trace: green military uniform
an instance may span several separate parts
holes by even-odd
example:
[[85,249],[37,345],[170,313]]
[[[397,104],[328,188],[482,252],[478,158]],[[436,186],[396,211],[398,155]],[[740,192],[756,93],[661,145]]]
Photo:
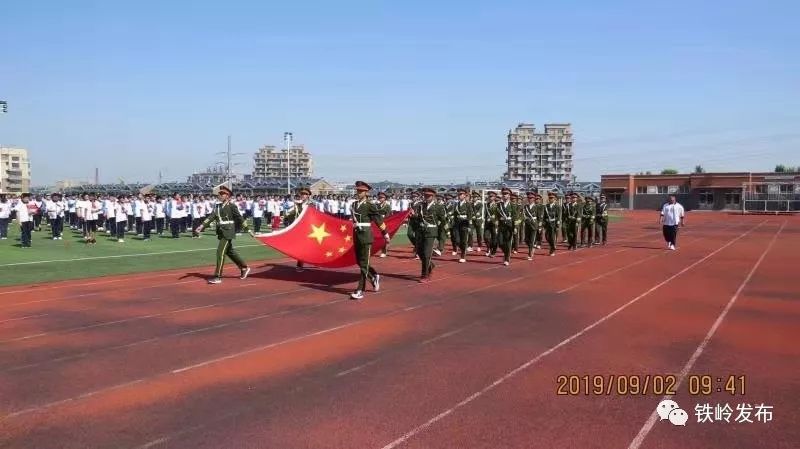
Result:
[[609,219],[608,215],[606,199],[605,195],[600,195],[600,202],[596,205],[595,220],[595,238],[594,240],[595,244],[601,243],[605,245],[607,241],[607,232]]
[[[414,256],[419,259],[419,254],[417,250],[418,243],[417,238],[419,227],[419,217],[413,214],[408,217],[407,230],[407,236],[409,241],[412,245]],[[411,195],[411,199],[408,207],[413,211],[417,206],[420,200],[419,199],[418,192],[414,191]]]
[[593,244],[593,241],[595,229],[595,215],[596,211],[594,202],[591,197],[587,197],[581,210],[581,221],[580,242],[580,246],[588,245],[590,248]]
[[[564,217],[568,216],[567,211],[569,200],[571,196],[571,192],[568,192],[564,197],[561,204],[561,216]],[[568,243],[568,235],[567,237],[568,232],[566,224],[566,221],[562,221],[560,228],[561,232],[562,243]]]
[[[473,204],[465,198],[464,200],[459,199],[453,205],[453,229],[452,233],[454,237],[454,242],[458,249],[460,257],[459,261],[465,261],[467,245],[470,234],[472,217],[474,216]],[[459,194],[467,194],[466,189],[458,189]]]
[[513,253],[516,254],[519,248],[519,242],[524,240],[524,223],[522,219],[522,211],[523,205],[519,196],[512,194],[512,204],[514,208],[514,213],[517,218],[515,221],[515,231],[513,235],[512,248]]
[[542,197],[537,192],[535,195],[535,207],[536,215],[538,219],[537,224],[535,231],[534,242],[535,248],[540,249],[543,241],[543,234],[544,210],[545,206],[542,202]]
[[[360,275],[357,290],[350,295],[352,299],[362,299],[367,279],[369,279],[375,291],[379,290],[380,276],[370,264],[371,247],[374,240],[371,223],[375,223],[386,237],[386,227],[383,221],[378,205],[364,198],[353,203],[351,207],[351,220],[353,224],[353,242],[356,259],[360,269]],[[367,191],[372,188],[364,181],[356,181],[355,186],[358,191]]]
[[469,249],[473,247],[474,240],[477,239],[477,248],[480,249],[483,245],[483,238],[485,215],[485,205],[481,198],[481,194],[478,192],[473,192],[472,195],[473,200],[472,205],[473,212],[472,221],[472,225],[468,245]]
[[536,237],[539,232],[540,215],[540,208],[535,202],[536,195],[532,192],[527,192],[528,204],[523,206],[521,214],[524,228],[525,242],[528,248],[528,260],[532,260],[536,243]]
[[236,236],[236,228],[238,227],[246,232],[250,230],[247,225],[236,204],[229,200],[223,203],[217,204],[214,210],[203,222],[201,226],[206,229],[211,223],[215,224],[218,243],[216,258],[215,279],[219,280],[222,276],[224,261],[226,255],[232,260],[243,273],[247,269],[247,265],[234,248],[233,241]]
[[[513,237],[516,232],[516,224],[518,219],[516,214],[517,210],[510,199],[507,201],[502,201],[498,202],[495,211],[495,219],[497,223],[498,237],[498,242],[504,254],[504,265],[510,264],[511,248],[513,241]],[[502,192],[508,192],[510,196],[510,189],[503,187]]]
[[494,257],[497,251],[498,245],[498,225],[496,217],[496,211],[497,207],[496,196],[495,192],[490,192],[490,201],[486,205],[485,237],[485,241],[487,246],[487,251],[486,255],[490,257]]
[[452,226],[452,209],[451,195],[446,194],[444,199],[439,203],[443,206],[445,213],[445,221],[439,226],[438,245],[438,251],[443,254],[445,242],[449,237],[450,239],[455,253],[455,246],[452,240],[452,234],[451,230]]
[[548,194],[548,203],[543,206],[543,217],[544,233],[549,246],[549,255],[554,256],[556,249],[557,231],[561,224],[561,207],[556,201],[555,194]]
[[[286,212],[284,216],[284,223],[286,227],[290,226],[300,215],[304,209],[310,205],[310,201],[307,199],[303,199],[305,200],[293,202],[292,207],[288,210]],[[309,189],[305,188],[300,188],[298,191],[299,195],[310,196],[311,193]],[[302,271],[304,264],[299,259],[296,263],[296,268],[298,271]]]
[[563,219],[567,234],[568,246],[569,249],[574,250],[577,248],[577,235],[581,219],[581,207],[576,203],[571,200],[575,198],[573,195],[566,204],[565,210],[566,214]]
[[[386,201],[387,195],[383,192],[378,192],[378,201],[377,206],[378,212],[382,220],[383,220],[392,213],[391,207],[390,203]],[[388,249],[388,242],[381,251],[380,257],[386,257]]]
[[438,236],[439,229],[446,220],[445,207],[430,197],[435,195],[435,190],[428,188],[422,191],[429,197],[425,200],[419,202],[414,210],[414,214],[418,217],[420,221],[417,239],[418,243],[417,252],[421,259],[421,277],[420,282],[427,282],[430,278],[432,271],[435,266],[432,256],[434,241]]

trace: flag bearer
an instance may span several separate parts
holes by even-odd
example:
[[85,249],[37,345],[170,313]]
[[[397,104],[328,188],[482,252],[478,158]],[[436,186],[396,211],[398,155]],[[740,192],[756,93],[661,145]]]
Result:
[[366,282],[369,278],[375,292],[379,291],[380,285],[380,276],[370,264],[371,247],[374,239],[371,226],[373,222],[378,226],[387,245],[390,239],[377,204],[369,201],[367,192],[373,188],[363,181],[356,181],[355,186],[357,193],[357,200],[351,205],[351,220],[353,224],[353,240],[356,259],[360,269],[360,276],[357,289],[350,295],[351,299],[363,299]]
[[208,280],[208,284],[217,284],[221,283],[224,261],[226,255],[235,263],[240,270],[240,279],[245,279],[251,270],[233,247],[233,241],[236,236],[236,226],[245,231],[249,231],[247,224],[238,209],[237,205],[230,201],[232,193],[228,187],[221,186],[218,193],[220,201],[214,211],[196,230],[199,235],[207,225],[215,223],[216,233],[219,240],[216,257],[216,267],[214,277]]
[[[310,190],[304,187],[299,189],[298,193],[301,200],[293,202],[293,203],[285,213],[284,218],[284,222],[286,227],[290,226],[300,215],[304,209],[310,205],[309,198],[311,194]],[[298,260],[296,264],[296,271],[300,272],[303,271],[304,263]]]
[[473,206],[467,199],[468,193],[464,187],[457,190],[458,195],[458,199],[453,206],[453,234],[459,253],[459,263],[466,263],[466,251],[471,229],[470,227],[471,221],[474,215]]

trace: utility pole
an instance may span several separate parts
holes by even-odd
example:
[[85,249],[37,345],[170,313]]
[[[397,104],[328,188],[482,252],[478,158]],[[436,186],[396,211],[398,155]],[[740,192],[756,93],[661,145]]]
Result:
[[232,168],[236,165],[233,161],[233,157],[243,155],[246,153],[232,153],[231,137],[232,136],[228,135],[227,140],[227,151],[223,152],[215,153],[218,155],[224,155],[226,160],[225,165],[225,169],[226,177],[225,175],[226,182],[231,182],[232,176]]
[[290,167],[290,163],[291,145],[293,138],[293,133],[289,132],[284,132],[284,140],[285,146],[287,153],[287,195],[291,195]]

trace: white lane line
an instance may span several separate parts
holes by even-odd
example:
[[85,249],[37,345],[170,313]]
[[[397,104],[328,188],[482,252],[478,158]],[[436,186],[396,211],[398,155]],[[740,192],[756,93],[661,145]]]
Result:
[[363,364],[338,373],[337,373],[335,377],[341,377],[352,373],[372,365],[378,362],[381,358],[377,358]]
[[[676,381],[675,389],[679,389],[686,377],[693,367],[733,306],[763,261],[765,257],[774,245],[779,235],[786,224],[785,220],[769,243],[738,288],[710,328],[706,335],[682,369],[678,375]],[[630,449],[638,449],[644,441],[654,426],[658,418],[658,414],[654,411],[650,416],[628,447]],[[671,396],[665,395],[662,399],[669,399]]]
[[45,313],[43,314],[30,315],[16,318],[8,319],[7,319],[0,321],[0,324],[4,323],[17,321],[34,318],[42,317],[50,315],[47,313]]
[[477,399],[526,369],[535,364],[545,357],[565,346],[626,309],[659,288],[707,260],[758,228],[767,221],[763,221],[748,231],[729,241],[724,245],[708,254],[699,260],[687,266],[677,273],[662,281],[646,291],[584,328],[502,376],[481,390],[474,393],[458,403],[382,447],[382,449],[391,449],[395,448],[424,431],[455,411]]

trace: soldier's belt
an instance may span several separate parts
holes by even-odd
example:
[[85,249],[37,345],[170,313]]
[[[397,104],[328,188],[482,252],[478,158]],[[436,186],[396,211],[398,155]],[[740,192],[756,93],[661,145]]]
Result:
[[218,221],[218,224],[234,224],[234,221],[232,220],[222,220]]
[[354,226],[361,227],[370,227],[371,225],[371,223],[354,223]]
[[469,217],[466,215],[458,215],[458,218],[462,219],[466,219]]
[[435,224],[426,224],[425,226],[429,228],[436,228],[439,226]]

